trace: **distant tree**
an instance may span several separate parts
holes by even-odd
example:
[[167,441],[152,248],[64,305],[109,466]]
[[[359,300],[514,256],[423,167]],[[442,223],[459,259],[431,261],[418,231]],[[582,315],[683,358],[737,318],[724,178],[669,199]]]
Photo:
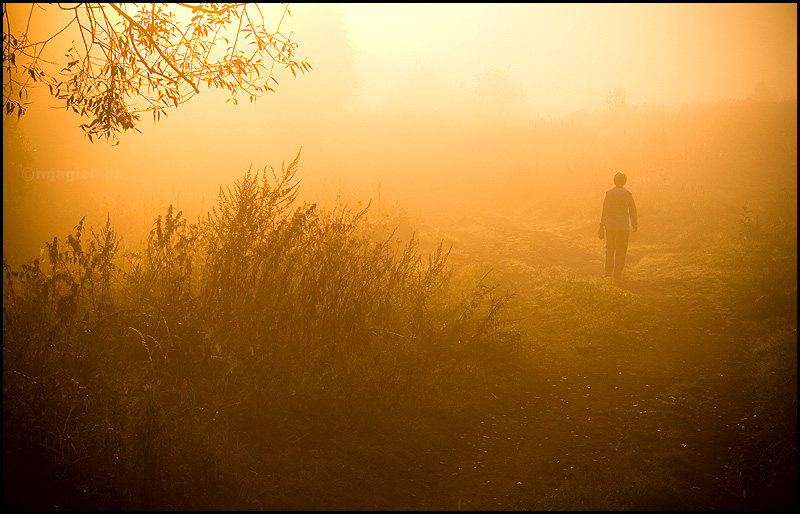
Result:
[[774,100],[773,94],[769,88],[764,81],[760,81],[755,87],[751,95],[750,94],[750,99],[759,102],[770,102]]
[[[45,4],[63,16],[63,23],[46,38],[36,42],[29,39],[32,17],[45,5],[31,4],[26,20],[10,13],[12,6],[3,3],[3,98],[5,115],[25,114],[29,89],[40,83],[46,84],[50,92],[64,107],[89,118],[90,122],[80,125],[88,138],[101,137],[118,142],[119,133],[136,128],[141,113],[151,111],[155,122],[170,108],[186,102],[199,93],[201,85],[230,91],[229,102],[237,103],[238,94],[247,94],[251,103],[278,84],[273,74],[276,65],[287,68],[294,75],[312,70],[307,61],[295,59],[296,42],[280,32],[281,23],[290,13],[286,5],[273,30],[267,30],[260,4],[139,4],[111,3]],[[52,48],[52,41],[62,33],[74,36],[68,50]],[[13,6],[15,13],[23,12],[21,6]]]
[[[17,120],[10,118],[3,122],[3,195],[4,207],[17,200],[24,199],[32,187],[31,182],[33,178],[34,153],[27,137],[19,126]],[[5,208],[4,214],[8,213]]]
[[476,84],[472,94],[472,109],[474,113],[496,117],[502,117],[511,113],[515,107],[519,107],[522,96],[518,86],[512,82],[508,73],[497,68],[485,68],[476,75]]
[[345,23],[343,10],[335,4],[299,4],[292,7],[293,17],[282,25],[302,35],[304,54],[314,56],[314,72],[292,83],[291,87],[281,91],[280,103],[288,109],[292,110],[291,115],[301,117],[303,113],[314,112],[318,115],[324,113],[341,113],[347,110],[355,97],[360,80],[356,68],[356,53],[348,36],[348,30]]
[[626,94],[622,87],[620,86],[610,92],[609,92],[606,98],[606,103],[607,109],[613,112],[619,112],[625,110],[628,106],[626,100]]
[[449,87],[445,84],[437,70],[429,65],[420,62],[408,69],[406,76],[397,85],[382,101],[381,106],[389,111],[426,113],[439,112],[455,112],[458,107],[458,95],[454,88]]

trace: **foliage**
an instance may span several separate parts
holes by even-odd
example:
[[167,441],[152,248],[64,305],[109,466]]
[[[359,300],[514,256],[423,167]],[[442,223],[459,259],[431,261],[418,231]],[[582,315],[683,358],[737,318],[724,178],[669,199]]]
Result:
[[497,117],[507,115],[517,108],[522,96],[519,86],[512,82],[508,73],[497,68],[484,68],[476,77],[476,85],[472,93],[472,106],[474,111],[480,114]]
[[[251,103],[278,83],[273,74],[276,65],[283,66],[294,74],[309,71],[311,66],[293,55],[298,43],[280,33],[280,24],[289,12],[286,6],[274,30],[267,29],[260,4],[175,4],[171,5],[110,3],[78,3],[73,6],[57,5],[64,17],[61,28],[42,41],[32,41],[29,36],[33,14],[43,6],[32,3],[24,31],[18,32],[21,20],[11,19],[8,5],[3,3],[3,16],[6,27],[15,29],[3,32],[3,92],[4,114],[21,116],[27,108],[28,89],[39,83],[44,83],[65,108],[92,120],[80,126],[90,140],[97,136],[118,141],[118,134],[137,127],[142,112],[151,112],[155,122],[170,108],[186,102],[199,93],[201,84],[230,92],[229,101],[236,103],[238,95],[247,94]],[[64,62],[45,53],[47,47],[62,31],[74,36],[72,45],[67,49]]]
[[626,100],[626,94],[622,87],[620,86],[610,92],[609,92],[606,98],[606,103],[607,109],[613,112],[619,112],[625,110],[628,106]]
[[746,308],[750,316],[757,318],[780,316],[789,319],[793,317],[796,323],[797,291],[797,247],[796,224],[790,220],[777,219],[770,224],[762,224],[758,215],[753,216],[753,211],[743,205],[737,229],[739,238],[735,247],[741,271],[738,278],[740,286],[745,293]]
[[[7,505],[42,508],[225,508],[253,506],[271,480],[252,471],[255,464],[247,447],[269,445],[277,452],[290,437],[330,437],[327,427],[362,427],[405,419],[424,406],[457,405],[486,393],[487,384],[497,384],[497,370],[520,362],[519,335],[505,326],[500,313],[510,297],[482,280],[462,297],[448,286],[447,251],[440,246],[424,260],[415,237],[402,246],[392,236],[376,241],[365,209],[322,209],[312,204],[295,205],[299,154],[289,165],[262,177],[251,170],[220,196],[214,211],[197,223],[189,223],[171,206],[156,219],[141,252],[128,252],[124,269],[114,264],[120,241],[109,223],[86,244],[82,220],[64,242],[55,237],[47,246],[47,263],[36,260],[16,272],[4,261],[3,316],[4,342],[4,468],[11,471],[5,484]],[[49,490],[31,496],[25,487],[43,476]],[[268,467],[269,452],[257,456]]]

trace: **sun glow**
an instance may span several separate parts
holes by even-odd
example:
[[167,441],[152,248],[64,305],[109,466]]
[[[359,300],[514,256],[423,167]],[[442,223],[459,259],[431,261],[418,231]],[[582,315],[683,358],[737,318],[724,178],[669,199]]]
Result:
[[[768,511],[797,507],[797,197],[796,4],[292,4],[284,18],[284,4],[23,4],[4,4],[3,251],[4,506],[14,510],[729,510]],[[201,9],[239,9],[223,35],[208,17],[190,19]],[[139,21],[112,35],[118,7]],[[252,32],[262,25],[274,38],[265,46]],[[194,96],[178,103],[172,84]],[[129,114],[143,105],[152,108],[139,119]]]
[[482,69],[496,67],[504,70],[519,83],[533,112],[557,116],[576,109],[602,107],[607,92],[623,84],[632,104],[670,104],[746,97],[760,81],[766,82],[777,97],[796,97],[796,4],[698,4],[339,4],[357,55],[358,67],[364,79],[359,105],[369,110],[413,67],[422,63],[436,70],[444,81],[468,85]]

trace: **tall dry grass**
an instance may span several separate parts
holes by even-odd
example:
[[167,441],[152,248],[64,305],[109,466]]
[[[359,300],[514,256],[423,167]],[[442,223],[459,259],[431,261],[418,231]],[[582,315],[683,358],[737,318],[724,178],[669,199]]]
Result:
[[336,431],[356,431],[412,416],[417,409],[456,406],[483,394],[499,367],[519,362],[519,334],[504,325],[501,312],[510,295],[480,281],[464,295],[451,288],[447,265],[448,251],[441,246],[427,256],[419,252],[416,237],[402,243],[392,235],[379,239],[365,208],[355,211],[343,206],[326,210],[311,204],[296,205],[298,157],[272,174],[249,171],[220,197],[215,209],[205,218],[191,224],[171,207],[157,217],[141,249],[120,255],[119,237],[109,223],[86,244],[83,221],[66,240],[49,243],[46,263],[37,260],[18,271],[4,263],[4,482],[7,506],[36,508],[227,508],[251,506],[269,484],[252,469],[269,456],[251,455],[252,447],[271,448],[275,454],[288,438],[333,437]]

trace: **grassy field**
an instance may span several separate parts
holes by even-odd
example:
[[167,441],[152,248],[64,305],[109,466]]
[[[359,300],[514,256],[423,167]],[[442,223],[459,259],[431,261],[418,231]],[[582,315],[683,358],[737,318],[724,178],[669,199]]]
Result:
[[123,248],[112,224],[91,228],[80,222],[70,234],[50,241],[41,257],[16,268],[3,260],[4,506],[22,509],[454,509],[740,510],[789,509],[797,505],[796,175],[740,195],[688,187],[667,189],[654,176],[631,188],[640,206],[640,230],[632,236],[626,273],[619,282],[602,277],[603,246],[596,234],[600,199],[580,195],[566,215],[559,210],[577,198],[553,199],[547,208],[535,202],[466,198],[408,206],[323,207],[297,200],[299,160],[278,171],[248,172],[225,193],[205,220],[190,224],[171,205],[152,222],[148,238],[138,247]]
[[[522,216],[483,215],[468,219],[450,216],[442,234],[467,251],[452,256],[462,270],[479,263],[503,283],[514,285],[516,293],[507,310],[527,339],[524,345],[538,363],[516,389],[514,406],[489,416],[495,429],[479,432],[493,444],[491,461],[473,481],[471,491],[489,490],[492,483],[498,484],[491,498],[485,494],[460,498],[461,508],[546,509],[784,509],[796,504],[796,230],[793,224],[762,227],[756,236],[746,212],[726,219],[726,208],[711,201],[694,226],[653,235],[644,229],[633,235],[625,279],[615,282],[603,277],[602,242],[595,237],[596,224],[587,219],[557,224],[539,224]],[[436,508],[455,508],[455,497],[449,505],[439,504]]]

